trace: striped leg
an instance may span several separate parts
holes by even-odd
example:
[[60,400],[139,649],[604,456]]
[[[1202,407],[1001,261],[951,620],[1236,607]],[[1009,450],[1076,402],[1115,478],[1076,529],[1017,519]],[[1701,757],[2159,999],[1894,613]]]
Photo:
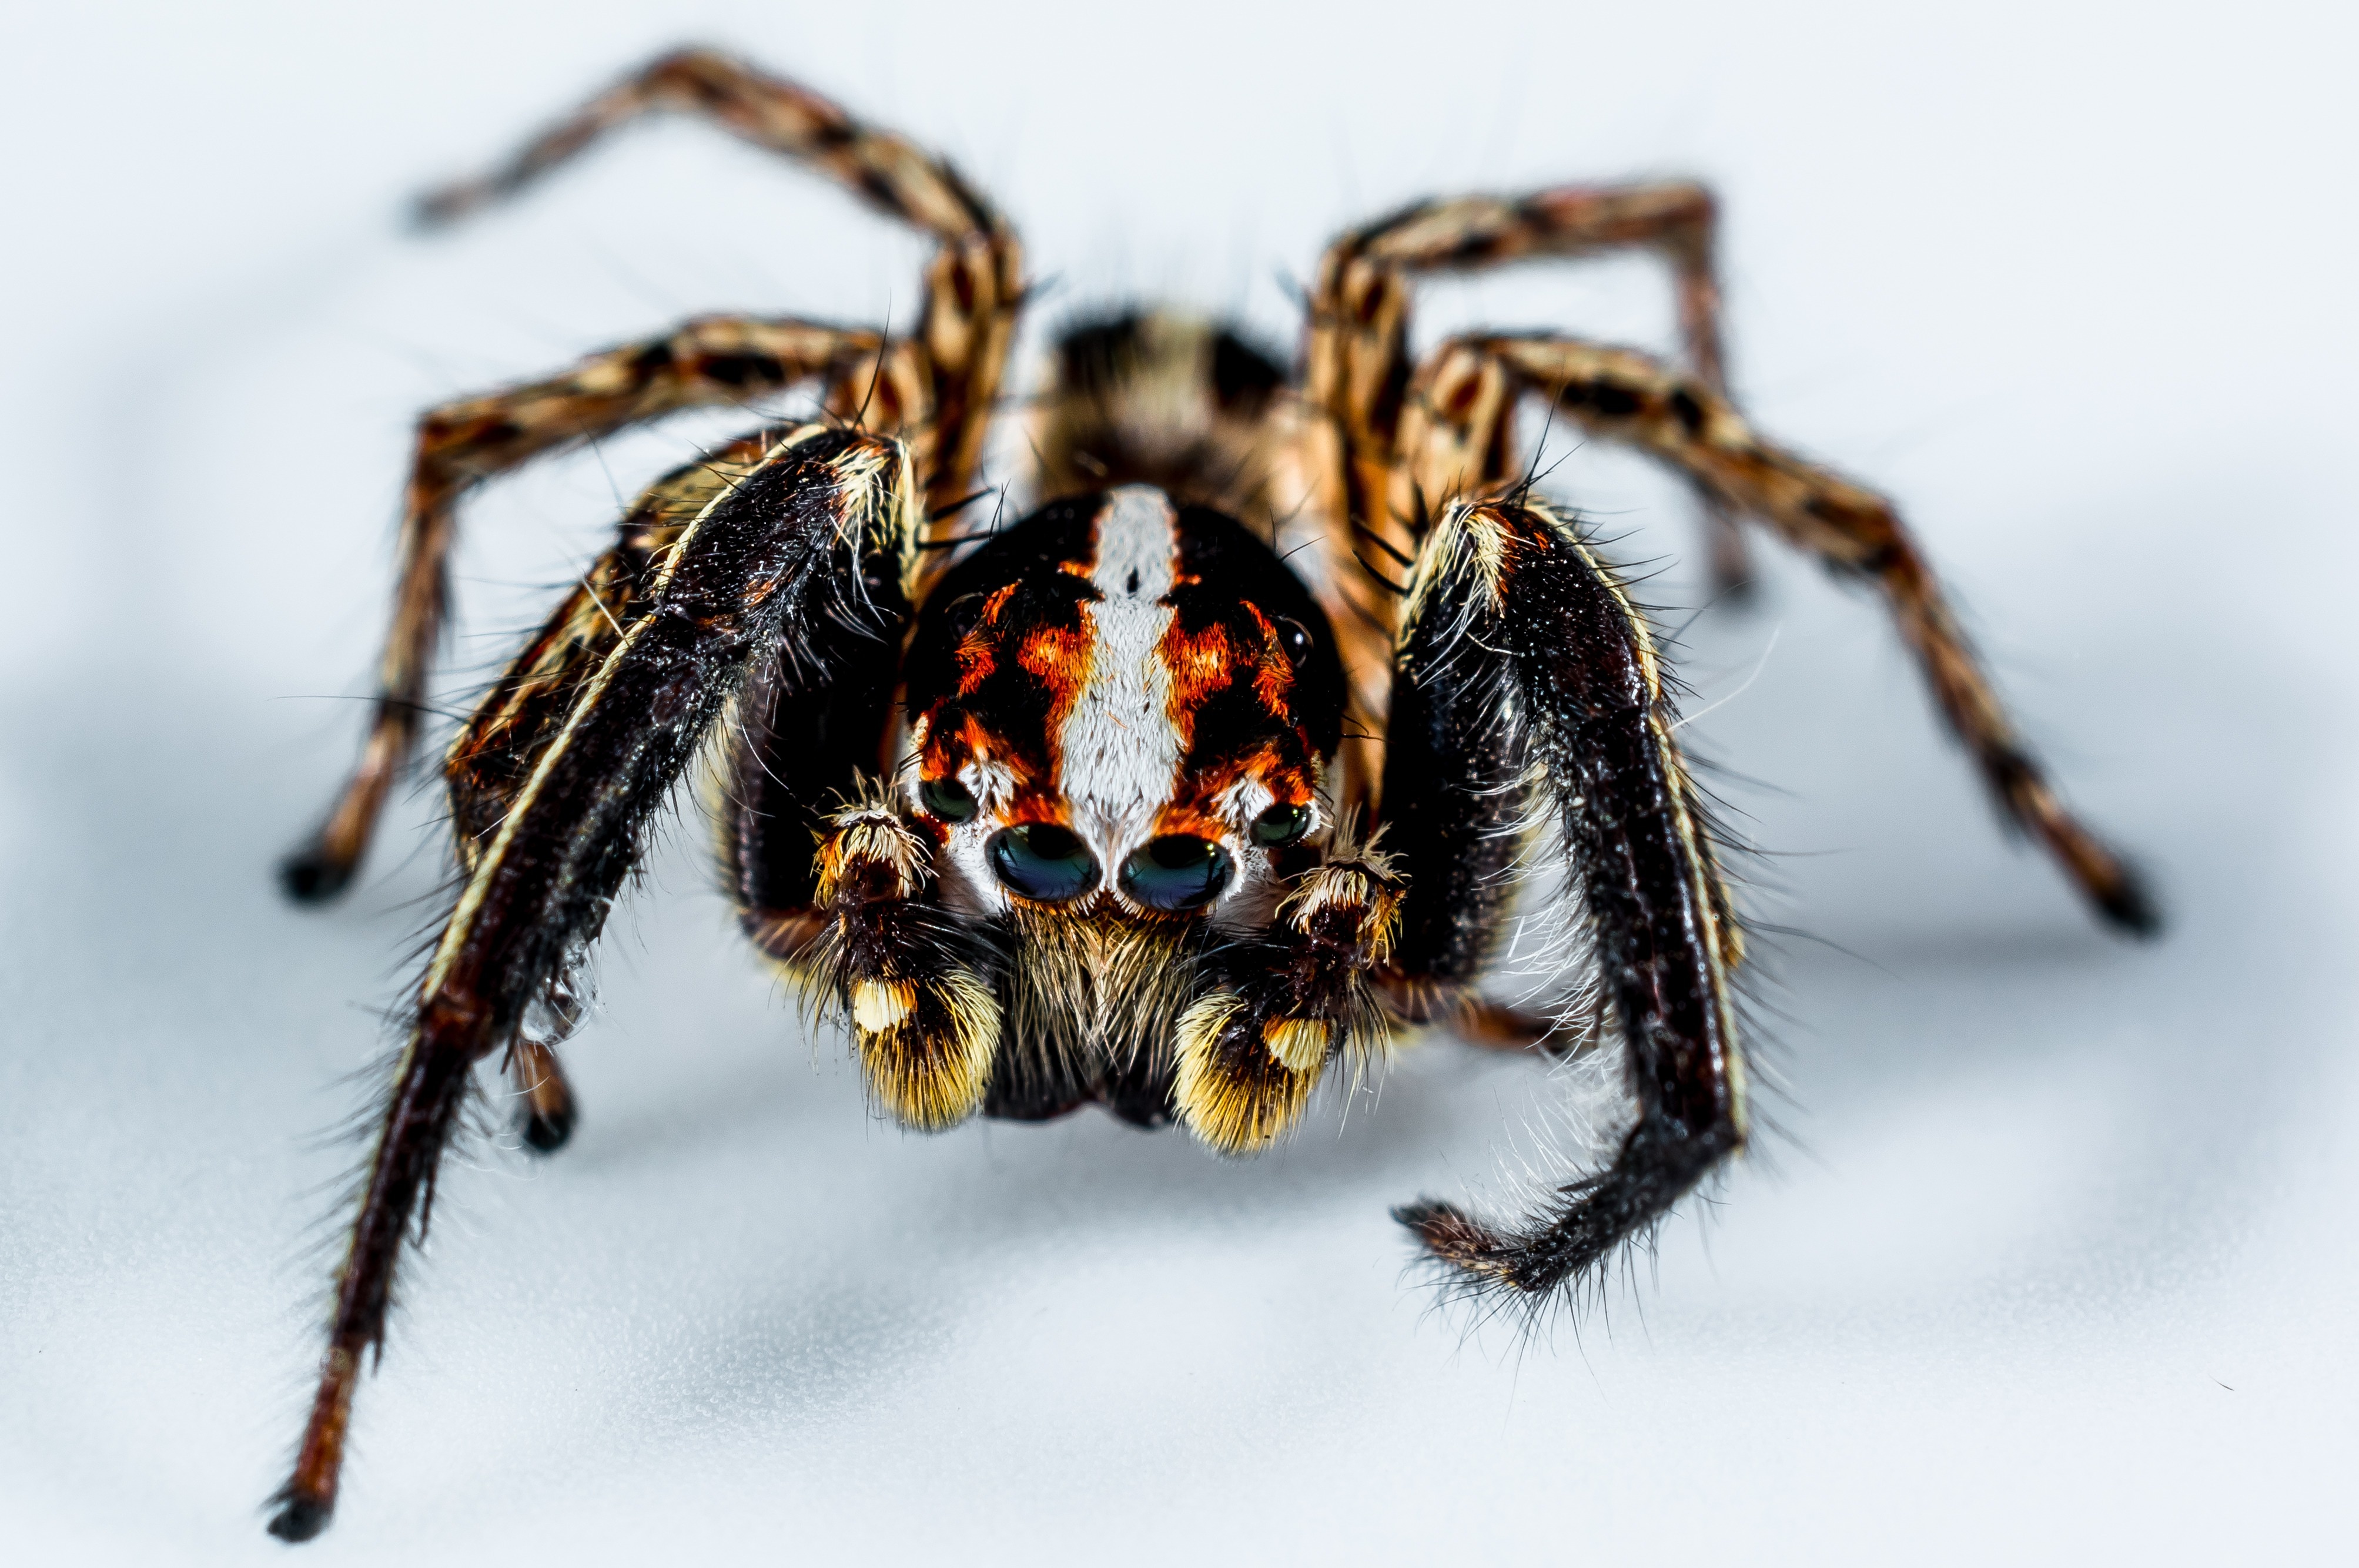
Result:
[[888,431],[926,422],[929,405],[922,355],[911,345],[885,346],[876,333],[723,316],[690,321],[670,336],[598,353],[557,377],[439,406],[422,417],[405,504],[393,616],[380,665],[378,697],[359,761],[318,834],[281,867],[288,894],[306,902],[332,898],[348,883],[366,848],[388,791],[413,752],[426,692],[427,671],[447,614],[447,562],[454,541],[459,502],[473,486],[558,448],[597,438],[686,407],[736,405],[819,376],[835,383],[875,381],[874,427]]
[[1404,416],[1400,486],[1436,495],[1479,491],[1499,481],[1484,458],[1522,393],[1543,395],[1590,434],[1638,447],[1670,465],[1735,513],[1759,519],[1797,547],[1877,587],[1950,726],[1968,748],[2001,810],[2040,843],[2098,912],[2124,931],[2148,935],[2159,928],[2160,914],[2136,873],[2068,811],[2023,741],[1966,639],[1930,565],[1887,500],[1761,438],[1728,401],[1701,382],[1646,355],[1562,337],[1473,337],[1440,345],[1419,372]]
[[595,938],[675,781],[697,752],[747,670],[823,618],[872,616],[879,609],[863,579],[876,557],[906,561],[923,516],[905,449],[873,438],[810,427],[780,441],[765,461],[686,529],[658,577],[646,605],[581,689],[470,873],[417,993],[410,1031],[367,1169],[350,1247],[338,1276],[328,1349],[300,1452],[269,1528],[284,1540],[308,1540],[332,1515],[353,1395],[364,1355],[380,1349],[396,1266],[413,1217],[423,1233],[438,1166],[479,1062],[516,1039],[535,1008],[566,989],[568,968]]
[[[1406,781],[1423,774],[1488,791],[1498,779],[1531,779],[1533,815],[1552,825],[1576,873],[1598,971],[1622,1034],[1636,1117],[1604,1172],[1561,1186],[1538,1214],[1498,1225],[1430,1200],[1397,1211],[1433,1254],[1475,1283],[1538,1303],[1582,1278],[1648,1227],[1745,1141],[1745,1075],[1727,989],[1740,944],[1685,769],[1672,738],[1673,717],[1647,630],[1614,579],[1563,523],[1536,506],[1489,502],[1451,505],[1426,541],[1411,580],[1400,654],[1402,685],[1420,720],[1391,734],[1386,809],[1413,797]],[[1446,988],[1462,980],[1463,936],[1450,919],[1451,863],[1480,845],[1434,837],[1428,810],[1397,823],[1408,887],[1393,962],[1406,985]]]
[[[1725,387],[1719,288],[1714,269],[1715,205],[1709,190],[1698,184],[1678,181],[1615,187],[1563,186],[1518,199],[1473,197],[1418,203],[1338,239],[1322,256],[1311,296],[1306,395],[1310,405],[1332,419],[1340,436],[1338,525],[1355,524],[1378,535],[1377,550],[1398,559],[1414,554],[1419,520],[1384,504],[1396,434],[1412,367],[1408,344],[1412,280],[1423,274],[1476,270],[1530,259],[1582,257],[1630,249],[1652,250],[1672,268],[1682,341],[1694,375],[1717,391]],[[1712,533],[1715,567],[1726,584],[1741,582],[1746,575],[1743,542],[1728,520],[1716,513]],[[1392,606],[1372,598],[1366,607],[1390,625]]]
[[419,218],[431,225],[450,222],[517,192],[615,128],[651,114],[676,113],[707,120],[757,147],[787,157],[844,187],[877,211],[938,237],[942,248],[928,270],[919,337],[929,370],[935,439],[921,466],[929,507],[937,511],[966,493],[980,458],[984,435],[1000,384],[1024,290],[1020,243],[1002,216],[951,167],[897,134],[864,124],[819,94],[715,51],[690,49],[665,55],[614,85],[540,135],[486,175],[446,187],[420,201]]

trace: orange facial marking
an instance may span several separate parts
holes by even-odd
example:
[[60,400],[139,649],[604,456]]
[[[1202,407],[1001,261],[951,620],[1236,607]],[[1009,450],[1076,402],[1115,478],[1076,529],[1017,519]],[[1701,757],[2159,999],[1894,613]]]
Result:
[[1184,780],[1180,797],[1159,809],[1155,832],[1220,838],[1234,827],[1222,813],[1222,806],[1237,786],[1249,779],[1266,791],[1277,804],[1308,805],[1316,797],[1315,779],[1309,769],[1288,758],[1284,747],[1271,741],[1244,753],[1197,770]]
[[1281,638],[1276,627],[1258,607],[1246,600],[1243,606],[1252,616],[1264,635],[1262,655],[1256,662],[1254,681],[1256,694],[1265,709],[1280,719],[1288,716],[1295,675],[1292,661],[1287,656]]
[[1209,697],[1231,685],[1235,677],[1237,659],[1224,627],[1216,623],[1197,633],[1189,633],[1175,623],[1163,639],[1160,654],[1171,676],[1171,707],[1175,719],[1201,704]]
[[997,643],[988,632],[1015,591],[1016,585],[1010,583],[996,591],[987,600],[974,627],[961,641],[952,655],[958,677],[956,694],[961,699],[973,696],[990,677],[997,668]]
[[1049,724],[1051,733],[1060,730],[1087,685],[1091,671],[1093,648],[1091,633],[1085,628],[1072,631],[1052,628],[1037,629],[1024,637],[1017,653],[1017,665],[1051,692]]

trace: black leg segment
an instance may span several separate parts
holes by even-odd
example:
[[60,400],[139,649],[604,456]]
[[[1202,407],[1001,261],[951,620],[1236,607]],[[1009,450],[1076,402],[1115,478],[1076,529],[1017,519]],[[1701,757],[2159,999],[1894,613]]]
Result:
[[[1453,505],[1425,543],[1411,586],[1395,701],[1417,724],[1392,730],[1386,808],[1411,803],[1400,837],[1408,884],[1397,962],[1410,990],[1460,981],[1465,942],[1446,918],[1469,879],[1495,877],[1500,845],[1513,840],[1488,818],[1527,813],[1559,836],[1576,879],[1609,1012],[1625,1044],[1636,1120],[1603,1173],[1561,1184],[1538,1214],[1494,1226],[1443,1202],[1423,1201],[1397,1212],[1433,1254],[1472,1279],[1538,1297],[1577,1280],[1655,1221],[1745,1138],[1744,1076],[1727,988],[1739,941],[1671,729],[1673,716],[1646,627],[1615,580],[1564,523],[1536,505],[1500,502]],[[1462,829],[1425,804],[1455,795],[1500,804]]]
[[586,684],[470,872],[419,989],[409,1034],[368,1167],[350,1249],[338,1275],[329,1344],[302,1446],[270,1529],[285,1540],[308,1539],[332,1513],[353,1388],[363,1357],[380,1348],[399,1254],[413,1224],[423,1234],[438,1167],[479,1062],[516,1040],[539,1008],[567,1005],[569,971],[581,961],[640,856],[648,827],[753,665],[793,643],[799,629],[820,620],[873,614],[862,566],[880,551],[898,557],[923,520],[906,452],[897,442],[814,426],[790,435],[690,524],[643,609]]

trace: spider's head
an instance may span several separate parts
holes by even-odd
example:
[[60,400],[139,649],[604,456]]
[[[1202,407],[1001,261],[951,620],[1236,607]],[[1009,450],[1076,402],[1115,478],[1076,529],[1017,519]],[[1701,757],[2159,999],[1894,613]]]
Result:
[[907,665],[911,754],[902,774],[911,809],[938,834],[937,867],[951,906],[1032,924],[1060,916],[1134,925],[1206,917],[1250,925],[1266,922],[1277,878],[1328,821],[1321,781],[1340,733],[1343,686],[1330,630],[1310,595],[1267,547],[1230,519],[1199,508],[1177,508],[1160,490],[1134,486],[1053,503],[953,569],[929,599]]

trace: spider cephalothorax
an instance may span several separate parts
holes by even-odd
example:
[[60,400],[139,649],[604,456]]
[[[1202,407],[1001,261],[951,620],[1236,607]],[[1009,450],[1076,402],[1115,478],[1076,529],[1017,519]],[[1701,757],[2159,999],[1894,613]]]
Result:
[[[876,1104],[907,1126],[938,1130],[975,1114],[1037,1121],[1093,1102],[1142,1127],[1177,1121],[1223,1153],[1257,1152],[1298,1122],[1323,1074],[1368,1063],[1414,1025],[1443,1022],[1470,1043],[1559,1054],[1605,1045],[1624,1099],[1603,1161],[1569,1174],[1532,1215],[1495,1222],[1434,1201],[1397,1210],[1431,1255],[1472,1284],[1545,1303],[1644,1232],[1746,1140],[1745,1068],[1730,989],[1744,950],[1648,625],[1575,527],[1531,494],[1514,450],[1517,406],[1542,397],[1591,437],[1636,445],[1688,477],[1706,502],[1723,577],[1742,573],[1741,518],[1877,587],[2001,806],[2117,925],[2152,927],[2139,885],[2064,809],[2013,731],[1916,546],[1883,499],[1757,437],[1723,389],[1710,197],[1679,182],[1421,203],[1338,239],[1316,272],[1299,378],[1230,329],[1158,310],[1123,312],[1065,331],[1029,415],[1031,515],[982,531],[962,524],[1026,285],[1008,224],[947,167],[799,88],[694,50],[626,79],[488,178],[434,197],[426,214],[448,220],[521,186],[616,124],[654,108],[694,113],[821,171],[941,243],[911,338],[780,319],[702,318],[538,382],[444,406],[420,422],[381,699],[359,767],[317,838],[285,871],[295,896],[327,897],[348,881],[414,739],[460,497],[532,456],[691,406],[745,404],[815,384],[829,417],[761,428],[659,480],[479,706],[445,761],[462,884],[420,983],[342,1268],[319,1390],[273,1532],[303,1540],[331,1517],[361,1357],[380,1344],[395,1268],[481,1063],[499,1057],[515,1080],[530,1147],[559,1148],[575,1116],[553,1046],[579,1012],[575,974],[681,773],[709,759],[723,863],[745,935],[847,1027]],[[1635,246],[1660,252],[1677,276],[1687,367],[1554,334],[1461,336],[1410,355],[1408,297],[1419,274]],[[1483,990],[1520,904],[1553,897],[1575,1003],[1535,1016]]]
[[1052,503],[946,573],[917,622],[904,665],[908,737],[902,768],[907,810],[942,909],[994,931],[1007,963],[1011,1029],[989,1095],[993,1114],[1037,1119],[1101,1096],[1134,1120],[1167,1120],[1174,1026],[1190,998],[1185,979],[1210,933],[1265,928],[1325,817],[1321,776],[1339,741],[1343,691],[1324,615],[1306,589],[1234,521],[1142,484]]

